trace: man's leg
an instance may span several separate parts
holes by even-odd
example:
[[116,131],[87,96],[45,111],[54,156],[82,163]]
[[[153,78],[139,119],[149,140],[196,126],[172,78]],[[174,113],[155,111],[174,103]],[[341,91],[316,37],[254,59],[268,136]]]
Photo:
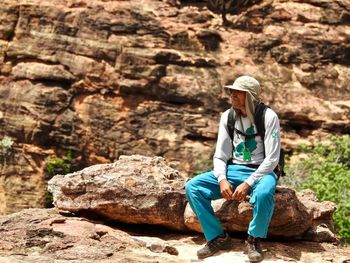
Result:
[[250,236],[262,238],[266,238],[269,224],[273,214],[274,206],[274,195],[276,187],[277,181],[276,176],[272,173],[262,177],[253,187],[251,191],[252,195],[250,199],[249,203],[254,206],[253,213],[253,218],[249,225],[248,232]]
[[224,231],[219,220],[217,218],[215,214],[211,205],[211,200],[222,198],[220,192],[220,188],[217,179],[212,172],[207,172],[196,176],[188,181],[185,186],[187,198],[192,209],[198,218],[207,241],[213,240],[215,238],[219,235],[224,233]]
[[197,216],[199,220],[206,239],[208,241],[204,247],[197,251],[197,256],[200,258],[210,257],[220,250],[227,250],[232,248],[232,241],[228,234],[224,232],[220,222],[215,215],[211,204],[211,200],[222,198],[219,185],[215,177],[212,172],[206,172],[208,173],[201,174],[193,178],[185,184],[187,198],[192,209]]
[[272,173],[262,177],[260,181],[256,183],[253,187],[251,192],[252,194],[250,201],[249,200],[250,204],[254,205],[253,214],[253,218],[249,225],[248,232],[249,236],[246,242],[248,258],[249,258],[250,262],[260,262],[263,258],[263,254],[262,250],[260,246],[260,238],[265,238],[267,234],[269,224],[273,214],[274,204],[274,194],[277,182],[275,175]]
[[[216,177],[214,176],[212,172],[206,172],[193,178],[186,183],[186,192],[187,198],[192,209],[197,216],[201,224],[205,236],[208,241],[212,240],[216,237],[224,232],[220,222],[215,215],[211,205],[211,200],[222,198],[220,191],[220,187]],[[254,169],[238,165],[229,165],[227,169],[227,179],[234,189],[240,184],[246,180],[254,170]]]

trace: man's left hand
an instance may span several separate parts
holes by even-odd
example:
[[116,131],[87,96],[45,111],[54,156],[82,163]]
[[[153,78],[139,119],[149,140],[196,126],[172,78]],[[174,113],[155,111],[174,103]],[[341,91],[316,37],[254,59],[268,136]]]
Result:
[[244,201],[247,194],[250,188],[250,186],[246,183],[244,182],[237,187],[232,195],[232,199],[240,202]]

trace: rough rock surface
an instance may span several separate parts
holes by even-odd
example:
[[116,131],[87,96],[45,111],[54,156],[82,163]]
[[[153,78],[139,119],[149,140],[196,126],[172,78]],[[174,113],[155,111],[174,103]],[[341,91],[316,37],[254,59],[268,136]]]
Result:
[[[125,232],[108,226],[79,217],[75,217],[70,214],[60,214],[56,209],[25,209],[20,212],[12,214],[6,217],[0,217],[0,262],[90,262],[141,262],[136,260],[137,256],[134,250],[147,254],[146,247],[139,241],[133,238]],[[147,258],[145,254],[143,262],[155,262],[151,255]]]
[[186,201],[184,191],[184,178],[180,177],[179,172],[166,165],[163,158],[159,157],[129,156],[121,156],[119,160],[112,164],[97,165],[86,168],[81,171],[65,175],[57,175],[49,181],[49,190],[53,195],[54,205],[60,209],[74,212],[81,211],[88,211],[103,216],[108,219],[127,223],[142,224],[150,224],[161,225],[180,230],[185,228],[183,217]]
[[[223,28],[220,16],[209,11],[200,4],[183,4],[175,0],[118,1],[97,0],[2,0],[0,6],[0,136],[10,136],[18,149],[31,145],[39,154],[25,152],[14,159],[36,160],[29,163],[27,178],[34,176],[45,181],[44,171],[49,155],[40,153],[50,151],[61,158],[70,150],[73,155],[73,170],[99,163],[109,163],[126,154],[139,154],[163,156],[169,160],[179,160],[177,169],[189,174],[203,167],[203,162],[211,158],[220,114],[228,105],[222,86],[242,74],[252,74],[258,78],[264,88],[263,97],[280,115],[284,131],[283,142],[290,150],[297,141],[319,140],[329,133],[349,133],[350,95],[348,83],[350,79],[349,59],[349,26],[350,2],[345,0],[264,0],[237,15],[227,16],[232,25]],[[18,210],[42,202],[45,182],[35,197],[29,195],[18,204]],[[8,163],[0,187],[7,188],[6,184],[15,184],[19,179],[14,177],[16,168]],[[14,201],[4,196],[0,202],[14,205]]]
[[[55,209],[25,209],[20,212],[0,217],[0,263],[51,263],[55,262],[62,263],[121,262],[125,263],[134,262],[166,262],[177,263],[198,262],[196,252],[205,242],[204,237],[195,235],[189,236],[152,230],[152,236],[147,236],[151,230],[131,228],[121,231],[112,226],[108,226],[98,222],[75,216],[69,213],[60,213]],[[283,243],[282,242],[263,242],[266,263],[277,262],[328,262],[343,263],[350,259],[350,250],[349,246],[343,246],[326,243],[317,243],[304,241]],[[203,262],[214,262],[229,263],[233,262],[242,263],[247,262],[247,257],[243,252],[245,247],[242,239],[234,239],[234,249],[226,253],[220,253],[210,258],[203,260]]]
[[[184,231],[189,229],[201,232],[200,225],[190,207],[186,202],[184,191],[185,180],[179,176],[177,171],[166,165],[164,159],[160,157],[130,156],[121,156],[120,160],[112,164],[96,165],[71,174],[63,175],[58,175],[49,181],[49,191],[53,194],[54,204],[60,210],[75,212],[82,211],[100,215],[107,219],[126,223],[160,225]],[[318,202],[312,192],[304,192],[296,194],[294,190],[287,188],[279,187],[275,196],[276,206],[268,234],[273,237],[296,238],[303,238],[309,240],[325,241],[332,242],[338,240],[333,233],[332,215],[336,207],[333,202]],[[252,216],[252,209],[248,202],[225,201],[221,199],[213,202],[214,209],[228,231],[245,233]],[[317,228],[324,225],[324,231],[320,234]]]
[[[297,193],[292,189],[285,187],[277,187],[275,197],[275,207],[273,216],[269,228],[268,235],[271,237],[280,237],[298,239],[304,239],[322,242],[333,242],[337,240],[334,231],[332,215],[336,208],[334,203],[330,202],[317,202],[314,192],[308,191]],[[246,232],[249,224],[252,218],[252,206],[247,202],[239,203],[235,201],[227,201],[222,199],[211,202],[214,210],[226,230],[233,232]],[[199,222],[189,205],[187,205],[185,212],[185,222],[186,226],[195,231],[202,232]]]

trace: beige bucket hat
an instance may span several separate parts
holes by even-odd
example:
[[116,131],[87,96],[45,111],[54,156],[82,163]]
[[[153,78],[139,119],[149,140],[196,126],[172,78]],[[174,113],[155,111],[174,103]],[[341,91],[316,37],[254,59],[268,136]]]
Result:
[[254,78],[250,76],[241,76],[237,78],[232,85],[226,85],[225,88],[231,89],[244,91],[249,93],[253,98],[255,100],[259,100],[260,92],[261,90],[259,82]]

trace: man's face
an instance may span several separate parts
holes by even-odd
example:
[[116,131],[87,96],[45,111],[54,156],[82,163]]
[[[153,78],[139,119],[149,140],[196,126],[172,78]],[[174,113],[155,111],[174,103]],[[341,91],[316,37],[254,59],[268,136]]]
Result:
[[236,90],[232,90],[230,94],[231,100],[231,104],[233,108],[238,109],[245,109],[245,105],[246,93],[245,91]]

